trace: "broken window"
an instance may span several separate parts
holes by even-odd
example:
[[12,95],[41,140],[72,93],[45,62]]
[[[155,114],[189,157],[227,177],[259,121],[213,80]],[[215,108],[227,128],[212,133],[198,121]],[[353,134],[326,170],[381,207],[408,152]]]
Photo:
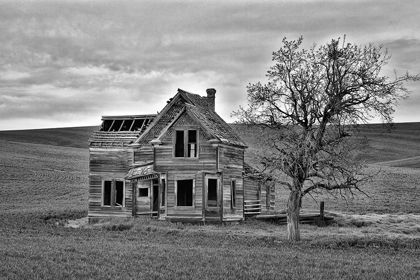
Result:
[[196,158],[198,154],[198,148],[197,137],[198,133],[197,130],[176,130],[175,137],[175,157],[181,157]]
[[209,178],[207,182],[208,191],[207,194],[207,206],[210,207],[217,207],[218,205],[218,180],[216,179]]
[[102,205],[105,206],[110,206],[123,207],[124,205],[124,181],[114,180],[107,180],[103,182],[103,201]]
[[231,180],[231,207],[232,209],[236,208],[236,180]]
[[135,119],[131,129],[133,131],[137,131],[141,130],[142,126],[144,122],[144,119]]
[[115,131],[113,132],[119,131],[121,126],[123,122],[123,120],[115,120],[112,125],[110,129],[108,130],[111,131]]
[[195,130],[190,130],[188,131],[188,135],[187,154],[188,152],[187,157],[197,157],[197,131]]
[[120,131],[129,131],[132,125],[134,120],[124,120],[124,121],[120,129]]
[[115,120],[104,120],[100,129],[100,131],[108,131],[109,129],[112,125],[114,121]]
[[100,126],[100,131],[108,132],[131,131],[143,131],[145,128],[153,119],[154,118],[150,117],[137,118],[133,117],[129,119],[120,117],[121,118],[115,117],[111,117],[107,116],[109,117],[103,117],[106,118],[102,123],[101,128]]
[[195,180],[192,179],[188,180],[180,180],[176,181],[176,206],[193,206],[193,191],[194,181]]

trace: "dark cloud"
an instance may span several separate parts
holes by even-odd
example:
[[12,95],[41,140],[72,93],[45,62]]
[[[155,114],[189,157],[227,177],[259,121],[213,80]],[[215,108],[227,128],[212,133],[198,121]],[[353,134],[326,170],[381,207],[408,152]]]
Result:
[[395,1],[253,1],[115,1],[107,0],[19,1],[0,1],[0,93],[1,119],[40,118],[51,116],[80,116],[98,118],[100,114],[148,113],[159,110],[178,87],[205,95],[205,87],[217,87],[218,112],[229,121],[229,113],[241,104],[245,104],[247,84],[265,80],[265,74],[271,63],[271,53],[279,48],[283,37],[295,39],[303,34],[305,47],[314,43],[323,44],[346,33],[348,41],[358,44],[383,43],[393,54],[391,68],[420,72],[418,68],[420,25],[418,21],[419,8],[414,1],[406,1],[404,5]]

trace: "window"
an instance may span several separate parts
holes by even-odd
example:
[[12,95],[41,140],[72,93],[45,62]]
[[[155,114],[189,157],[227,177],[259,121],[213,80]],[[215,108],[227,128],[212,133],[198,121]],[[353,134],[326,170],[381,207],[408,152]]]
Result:
[[207,201],[207,206],[210,207],[217,207],[218,205],[218,180],[216,179],[209,178],[207,184],[208,182]]
[[198,157],[198,145],[197,141],[198,137],[198,131],[196,130],[176,130],[175,137],[175,157],[183,157],[194,158]]
[[149,195],[149,188],[139,188],[138,197],[148,197]]
[[180,180],[176,181],[176,206],[193,206],[194,186],[194,181],[195,180],[192,179],[188,180]]
[[236,180],[231,180],[231,207],[232,209],[236,208]]
[[103,206],[119,207],[123,207],[124,205],[124,181],[112,180],[105,180],[107,181],[103,181]]

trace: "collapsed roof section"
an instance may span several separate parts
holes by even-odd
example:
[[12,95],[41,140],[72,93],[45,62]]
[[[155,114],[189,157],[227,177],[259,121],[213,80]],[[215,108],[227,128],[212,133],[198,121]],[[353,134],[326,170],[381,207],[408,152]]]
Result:
[[141,115],[119,116],[102,116],[102,123],[98,131],[96,131],[92,134],[90,140],[89,138],[90,147],[120,147],[127,146],[135,141],[147,128],[152,122],[157,115]]

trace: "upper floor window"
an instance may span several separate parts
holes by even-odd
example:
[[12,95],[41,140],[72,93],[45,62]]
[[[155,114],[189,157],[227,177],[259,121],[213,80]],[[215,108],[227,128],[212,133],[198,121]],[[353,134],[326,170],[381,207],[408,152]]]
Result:
[[176,130],[175,137],[175,157],[179,157],[194,158],[198,157],[198,131],[196,130]]

